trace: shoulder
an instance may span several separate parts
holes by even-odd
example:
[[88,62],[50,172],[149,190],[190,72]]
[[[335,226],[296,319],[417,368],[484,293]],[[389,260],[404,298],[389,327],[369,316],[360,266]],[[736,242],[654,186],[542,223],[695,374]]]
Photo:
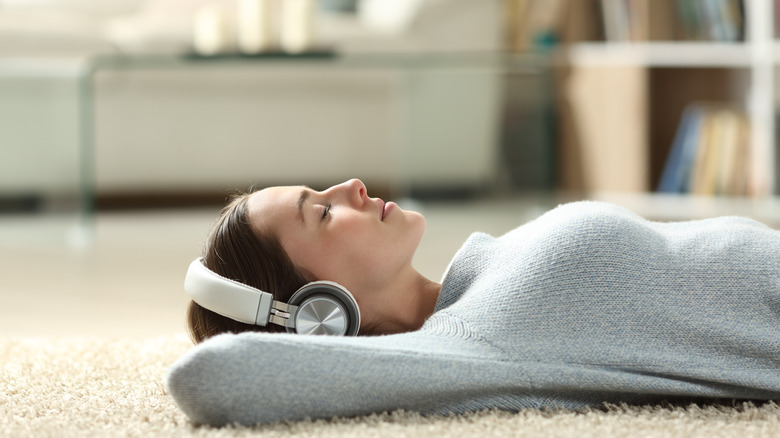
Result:
[[560,205],[547,213],[540,218],[544,218],[564,221],[581,220],[598,220],[604,218],[622,218],[636,221],[643,219],[633,212],[623,207],[610,203],[595,201],[578,201]]
[[533,221],[512,231],[501,237],[504,242],[522,239],[525,243],[538,239],[542,241],[558,238],[566,238],[572,235],[588,235],[594,232],[613,232],[619,229],[643,227],[649,222],[628,209],[612,204],[594,201],[580,201],[560,205],[542,215]]

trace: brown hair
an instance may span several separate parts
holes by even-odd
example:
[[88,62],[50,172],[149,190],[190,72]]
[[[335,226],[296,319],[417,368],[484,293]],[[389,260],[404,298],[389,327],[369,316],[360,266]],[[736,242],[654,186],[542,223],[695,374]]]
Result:
[[[221,276],[271,293],[275,300],[287,302],[292,294],[307,282],[306,278],[293,264],[276,235],[270,232],[255,233],[248,220],[247,203],[250,193],[234,197],[228,205],[223,208],[217,221],[207,239],[203,254],[204,265]],[[283,332],[285,328],[271,323],[264,327],[242,323],[220,315],[204,308],[191,300],[187,313],[187,322],[190,336],[194,343],[198,343],[210,337],[227,332],[236,333],[250,331]]]

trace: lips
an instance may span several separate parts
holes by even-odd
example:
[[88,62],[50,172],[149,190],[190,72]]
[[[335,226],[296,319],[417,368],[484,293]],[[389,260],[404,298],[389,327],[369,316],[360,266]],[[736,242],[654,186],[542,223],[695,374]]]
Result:
[[383,213],[383,221],[397,205],[393,202],[388,202],[384,204]]
[[393,202],[386,202],[379,198],[375,198],[377,202],[380,212],[380,220],[383,221],[397,205]]

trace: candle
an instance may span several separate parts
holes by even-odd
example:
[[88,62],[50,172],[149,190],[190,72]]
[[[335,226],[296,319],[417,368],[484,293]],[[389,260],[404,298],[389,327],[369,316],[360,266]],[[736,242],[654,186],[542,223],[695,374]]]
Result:
[[238,0],[238,47],[244,53],[258,53],[272,49],[274,46],[273,9],[272,0]]
[[214,55],[226,51],[228,44],[228,26],[223,8],[217,4],[209,4],[201,7],[196,11],[194,26],[193,42],[195,51],[200,54],[206,56]]
[[284,0],[283,9],[281,40],[282,47],[286,52],[293,53],[297,53],[304,52],[312,48],[314,41],[314,24],[315,2],[312,0]]

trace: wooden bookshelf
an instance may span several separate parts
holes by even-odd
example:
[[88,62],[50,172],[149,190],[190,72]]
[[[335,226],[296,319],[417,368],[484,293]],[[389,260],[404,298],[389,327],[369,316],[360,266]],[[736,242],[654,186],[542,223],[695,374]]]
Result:
[[673,67],[707,67],[750,68],[752,65],[751,46],[745,43],[729,43],[697,42],[646,42],[642,43],[612,42],[598,42],[577,43],[567,48],[567,61],[574,66],[589,65],[605,66],[618,65],[637,65],[648,68]]
[[[558,88],[561,97],[560,170],[562,188],[591,192],[618,191],[650,194],[656,189],[684,110],[692,104],[706,102],[742,108],[750,126],[751,171],[759,175],[752,196],[763,197],[777,194],[775,124],[775,70],[780,64],[780,42],[775,41],[776,26],[773,0],[723,0],[710,2],[702,0],[554,0],[559,15],[546,31],[558,35],[556,50],[560,68]],[[720,11],[704,10],[717,3],[726,8]],[[522,6],[529,8],[540,0],[524,0]],[[518,40],[516,29],[512,34]]]

